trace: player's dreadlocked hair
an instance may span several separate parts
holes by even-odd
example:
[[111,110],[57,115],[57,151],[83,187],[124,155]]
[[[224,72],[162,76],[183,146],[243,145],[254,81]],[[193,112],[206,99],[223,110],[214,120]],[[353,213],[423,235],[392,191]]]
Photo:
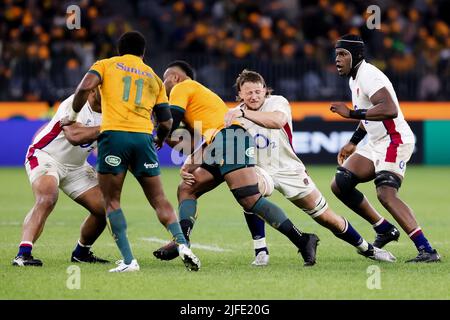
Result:
[[195,72],[193,68],[188,62],[181,60],[176,60],[168,64],[167,68],[173,67],[177,67],[181,69],[187,76],[193,80],[195,80]]
[[[267,86],[264,79],[261,74],[257,73],[257,72],[245,69],[238,75],[234,86],[236,87],[238,93],[241,89],[241,87],[244,83],[248,82],[255,83],[261,83],[267,90],[266,97],[270,96],[270,95],[273,91],[274,90],[269,87],[267,87]],[[236,98],[237,102],[242,100],[238,95]]]
[[140,32],[136,31],[125,32],[119,39],[118,44],[118,51],[119,55],[131,54],[138,56],[143,56],[145,52],[146,42],[145,38]]

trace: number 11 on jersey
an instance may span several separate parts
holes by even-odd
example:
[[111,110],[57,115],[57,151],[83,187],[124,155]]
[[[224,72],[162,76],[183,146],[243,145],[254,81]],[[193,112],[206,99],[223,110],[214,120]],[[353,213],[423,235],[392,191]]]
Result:
[[[144,81],[143,79],[138,79],[134,81],[137,88],[136,90],[136,94],[134,102],[135,105],[139,107],[141,103],[142,94]],[[122,97],[123,101],[128,102],[130,93],[131,85],[131,76],[126,76],[122,78],[122,79],[124,83],[124,88]]]

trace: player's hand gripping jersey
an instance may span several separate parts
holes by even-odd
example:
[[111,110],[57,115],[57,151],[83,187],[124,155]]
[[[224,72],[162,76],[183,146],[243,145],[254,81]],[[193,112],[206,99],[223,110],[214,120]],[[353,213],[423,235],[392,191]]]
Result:
[[[60,120],[68,115],[71,108],[74,96],[72,95],[61,103],[57,112],[48,124],[38,133],[29,147],[26,158],[26,162],[29,162],[31,169],[39,165],[36,155],[37,152],[45,152],[62,165],[67,166],[76,167],[84,165],[89,154],[96,146],[96,142],[77,146],[73,146],[66,138],[59,123]],[[101,122],[101,114],[93,111],[87,102],[78,115],[77,121],[86,126],[99,126]]]
[[[264,100],[265,101],[258,111],[265,112],[283,112],[287,117],[287,121],[285,125],[282,129],[269,129],[258,125],[251,121],[244,118],[240,118],[241,123],[253,137],[255,142],[256,150],[255,154],[260,191],[265,196],[269,196],[272,192],[274,188],[281,192],[287,199],[294,200],[304,197],[312,192],[316,188],[314,183],[307,173],[304,164],[297,156],[294,151],[292,144],[292,122],[291,109],[289,103],[283,96],[272,95]],[[324,205],[321,212],[327,208]],[[263,184],[265,190],[260,189]]]

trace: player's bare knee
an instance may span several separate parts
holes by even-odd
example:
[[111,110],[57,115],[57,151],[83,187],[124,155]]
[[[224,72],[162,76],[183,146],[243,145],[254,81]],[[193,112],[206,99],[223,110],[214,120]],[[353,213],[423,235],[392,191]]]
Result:
[[396,200],[397,194],[397,189],[393,188],[394,187],[384,185],[384,186],[377,187],[377,197],[381,204],[385,207],[392,207],[392,203]]
[[121,208],[120,201],[121,200],[115,199],[113,200],[105,201],[106,205],[105,204],[106,210],[106,212],[111,212],[117,210]]
[[179,185],[177,190],[177,194],[178,200],[188,198],[190,198],[195,195],[196,191],[194,186],[190,185],[189,185],[183,181],[181,181],[181,182]]
[[106,214],[105,210],[103,206],[99,206],[94,208],[89,211],[91,215],[97,218],[101,219],[105,219],[106,215]]
[[46,195],[40,195],[36,197],[36,202],[35,206],[46,211],[52,211],[55,206],[58,198],[57,194],[50,194]]

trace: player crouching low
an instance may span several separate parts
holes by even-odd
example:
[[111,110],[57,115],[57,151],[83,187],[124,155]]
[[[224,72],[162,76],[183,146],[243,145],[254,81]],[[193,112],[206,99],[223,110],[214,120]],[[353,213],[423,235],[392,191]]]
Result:
[[94,90],[90,93],[86,107],[79,115],[75,124],[63,127],[62,123],[72,107],[73,95],[62,102],[56,114],[51,120],[36,136],[28,149],[25,165],[35,198],[35,204],[25,218],[23,225],[22,239],[20,243],[18,253],[12,263],[15,266],[43,266],[42,261],[33,257],[31,253],[34,244],[42,233],[46,220],[56,205],[59,188],[73,200],[88,210],[90,214],[82,224],[80,238],[71,258],[72,262],[105,263],[109,261],[96,257],[90,250],[91,246],[104,230],[106,223],[102,194],[99,187],[95,170],[86,161],[87,157],[95,147],[101,120],[101,110],[98,93]]

